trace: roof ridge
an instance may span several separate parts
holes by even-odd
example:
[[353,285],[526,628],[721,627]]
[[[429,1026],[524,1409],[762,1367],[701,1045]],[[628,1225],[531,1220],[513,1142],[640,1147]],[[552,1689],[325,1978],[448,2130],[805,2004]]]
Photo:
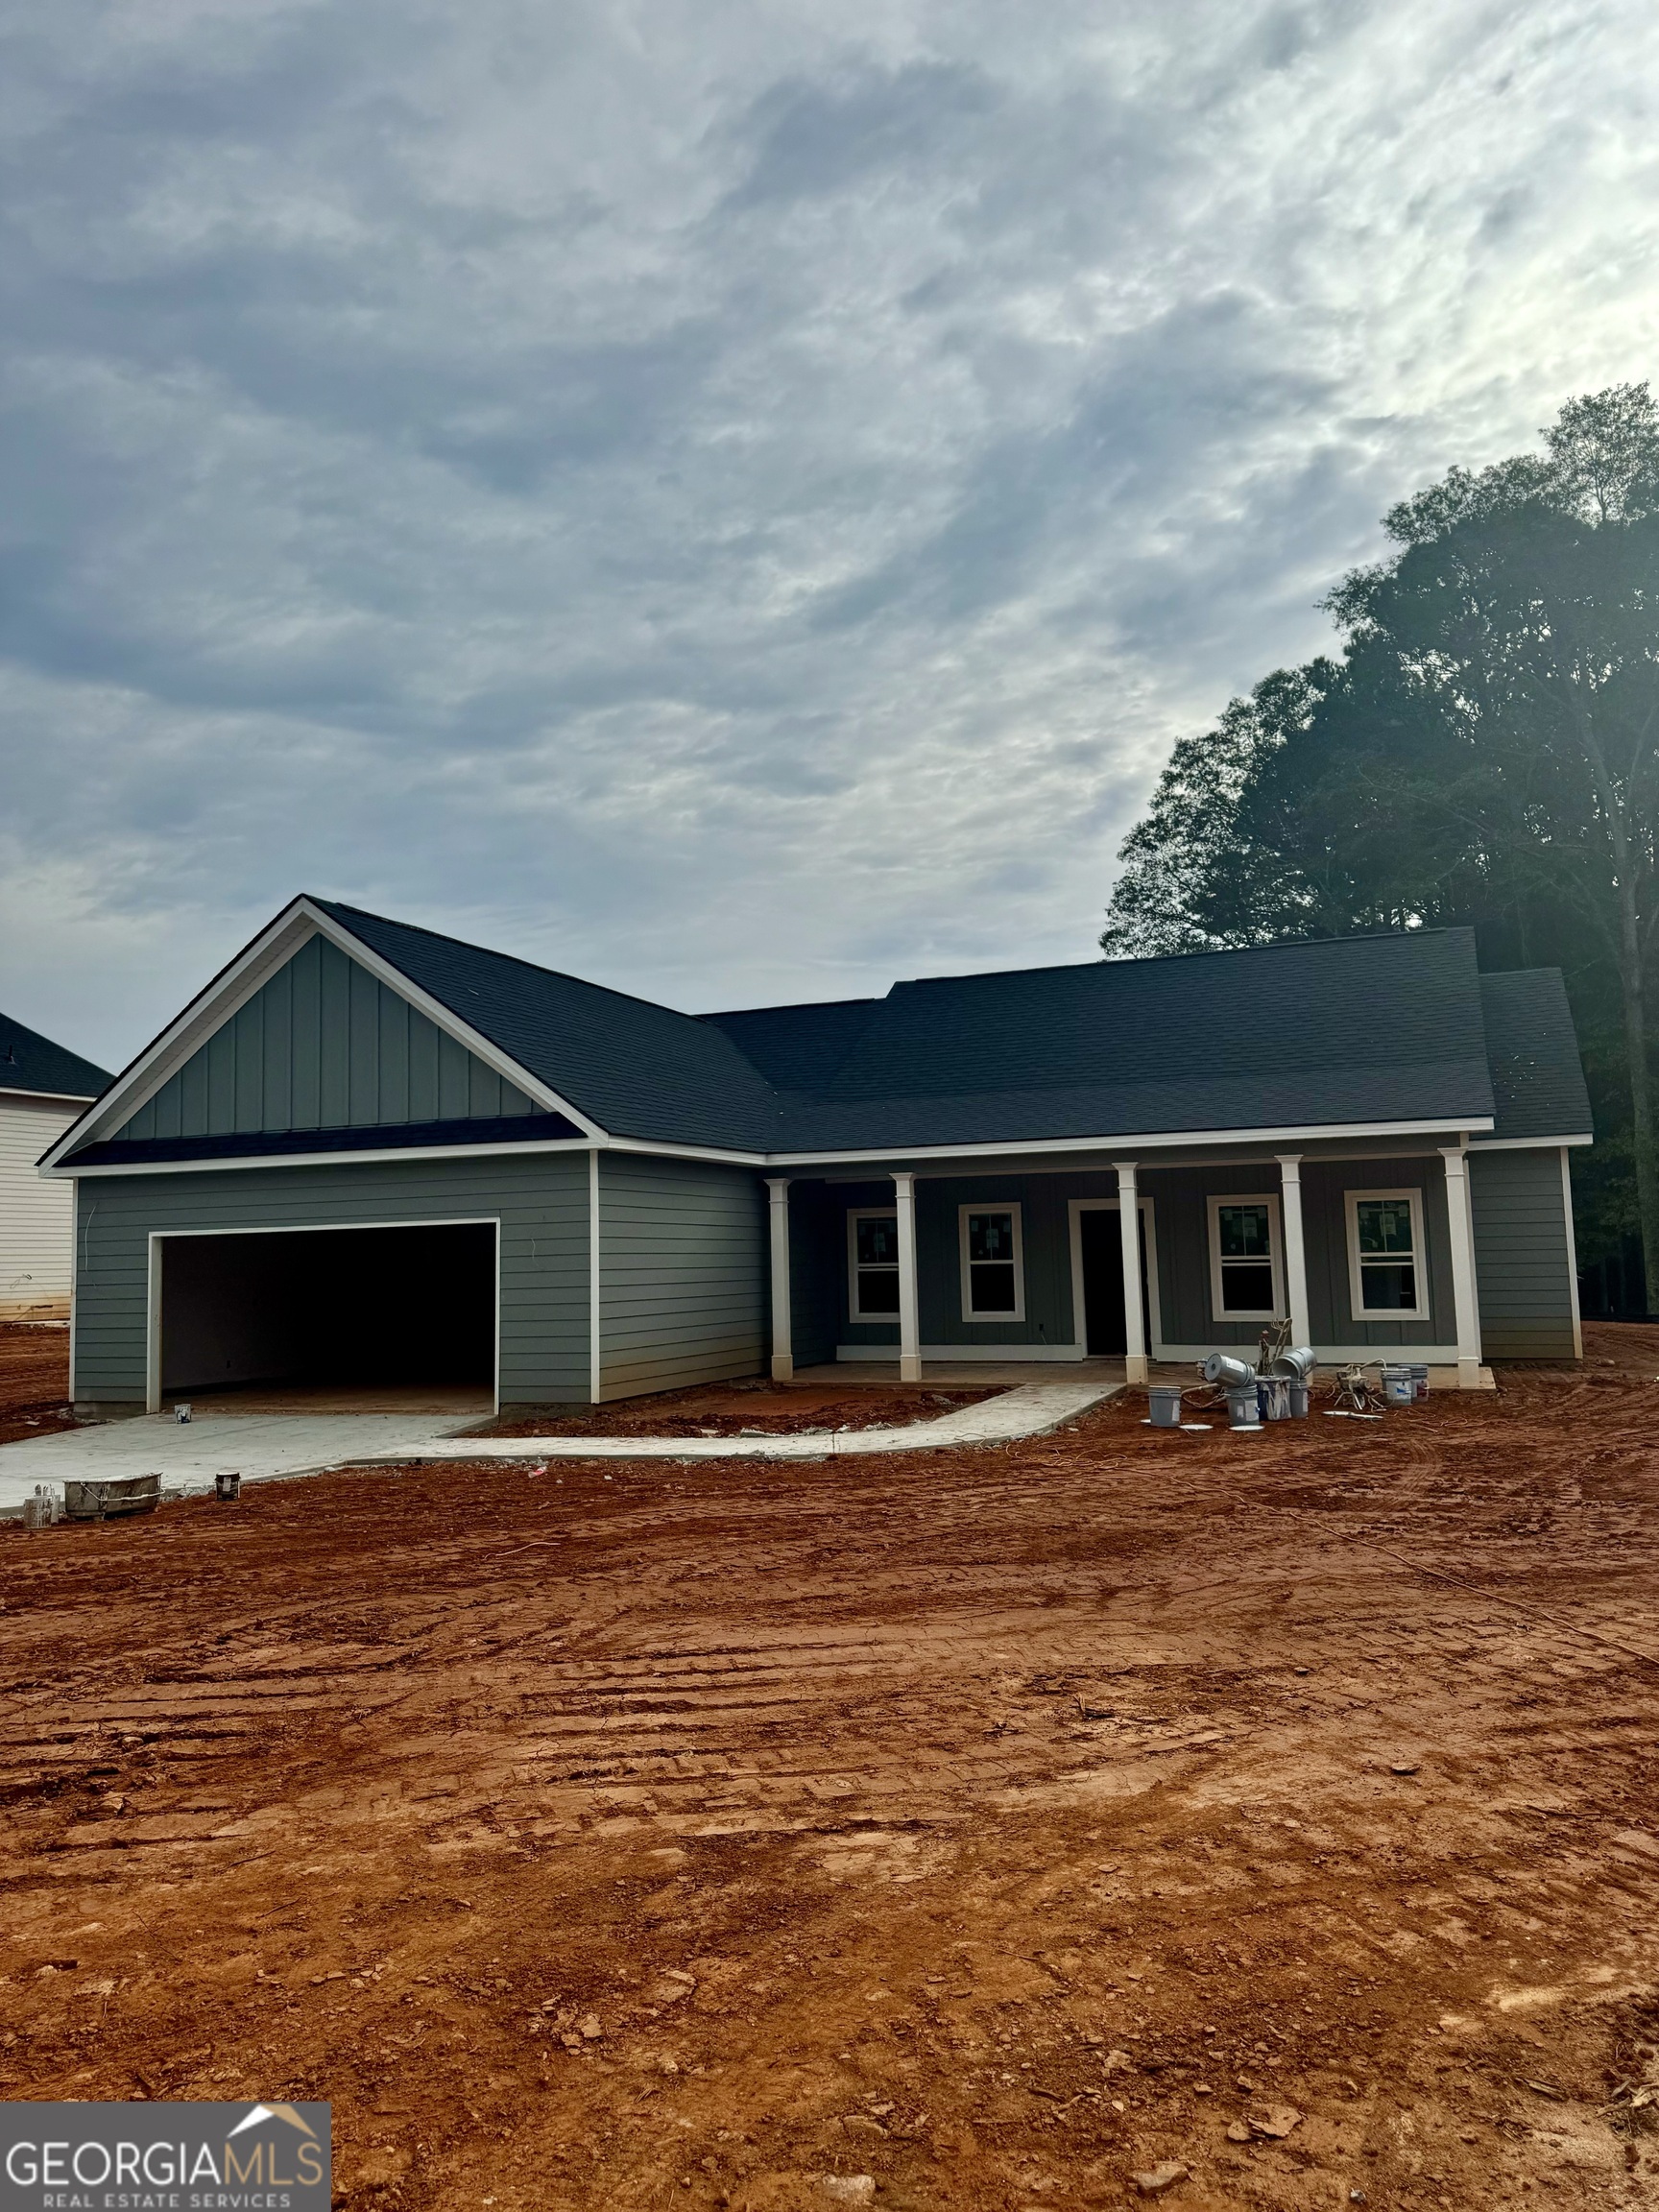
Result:
[[751,1014],[827,1011],[833,1008],[859,1005],[879,1005],[885,1003],[886,994],[854,997],[826,1001],[811,1000],[783,1002],[748,1007],[712,1009],[690,1018],[701,1021],[714,1021]]

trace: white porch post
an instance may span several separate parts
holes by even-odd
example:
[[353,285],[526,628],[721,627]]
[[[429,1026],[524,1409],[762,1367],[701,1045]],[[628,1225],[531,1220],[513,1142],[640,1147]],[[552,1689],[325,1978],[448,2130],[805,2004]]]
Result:
[[1445,1168],[1447,1208],[1451,1248],[1459,1388],[1479,1388],[1480,1337],[1472,1229],[1472,1211],[1465,1153],[1461,1147],[1441,1147]]
[[896,1192],[900,1338],[900,1380],[904,1382],[920,1382],[921,1370],[914,1186],[914,1172],[896,1171],[893,1177]]
[[1281,1170],[1282,1221],[1286,1309],[1290,1323],[1292,1346],[1298,1348],[1310,1344],[1311,1338],[1308,1291],[1300,1172],[1300,1155],[1277,1155]]
[[1125,1376],[1129,1383],[1143,1383],[1149,1379],[1142,1286],[1141,1238],[1137,1164],[1132,1161],[1115,1163],[1118,1179],[1126,1336]]
[[769,1199],[771,1302],[771,1376],[776,1382],[793,1380],[791,1288],[789,1233],[788,1178],[766,1178]]

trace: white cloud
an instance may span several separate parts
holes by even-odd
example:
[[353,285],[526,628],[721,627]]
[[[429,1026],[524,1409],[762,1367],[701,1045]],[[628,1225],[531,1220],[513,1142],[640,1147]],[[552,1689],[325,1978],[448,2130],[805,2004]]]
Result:
[[330,892],[691,1006],[880,989],[894,974],[1089,956],[1119,839],[1172,736],[1328,634],[1312,603],[1343,566],[1375,551],[1382,508],[1455,459],[1477,464],[1526,444],[1570,393],[1650,373],[1655,307],[1654,18],[1635,3],[1444,8],[1426,0],[1017,12],[968,5],[541,7],[524,0],[162,3],[116,15],[84,0],[24,0],[0,49],[0,728],[8,792],[0,1005],[106,1061],[119,1060],[297,887]]

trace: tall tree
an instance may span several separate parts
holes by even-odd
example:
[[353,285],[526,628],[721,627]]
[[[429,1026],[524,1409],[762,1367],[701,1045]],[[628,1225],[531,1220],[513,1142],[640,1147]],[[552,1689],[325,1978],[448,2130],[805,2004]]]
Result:
[[1214,732],[1178,743],[1144,821],[1130,834],[1101,945],[1116,953],[1260,942],[1275,937],[1472,919],[1520,960],[1559,959],[1592,999],[1601,974],[1616,990],[1648,1303],[1659,1303],[1659,1150],[1649,1037],[1651,971],[1659,951],[1659,415],[1647,385],[1619,387],[1571,401],[1546,435],[1545,455],[1517,457],[1478,474],[1456,469],[1384,517],[1398,550],[1380,565],[1349,575],[1327,602],[1346,639],[1342,660],[1277,673],[1228,709]]

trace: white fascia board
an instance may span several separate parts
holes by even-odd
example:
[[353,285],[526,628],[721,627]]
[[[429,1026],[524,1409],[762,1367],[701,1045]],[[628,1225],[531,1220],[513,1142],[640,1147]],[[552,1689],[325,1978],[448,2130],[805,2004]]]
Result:
[[563,1114],[591,1139],[605,1135],[596,1124],[337,923],[302,895],[291,902],[183,1011],[132,1064],[103,1096],[69,1128],[40,1162],[41,1174],[60,1172],[63,1156],[125,1122],[314,935],[323,935],[496,1071],[546,1109]]
[[[512,1153],[602,1150],[760,1168],[781,1165],[888,1164],[896,1160],[933,1158],[948,1162],[1118,1149],[1136,1144],[1170,1147],[1222,1142],[1218,1133],[1203,1132],[1142,1138],[1110,1138],[931,1148],[914,1152],[781,1155],[612,1137],[583,1138],[376,1149],[344,1149],[302,1154],[248,1155],[58,1168],[42,1166],[41,1172],[87,1176],[136,1175],[457,1157],[492,1157]],[[1381,1124],[1319,1132],[1342,1137],[1430,1135],[1445,1138],[1447,1123]],[[1311,1135],[1310,1131],[1241,1132],[1229,1141],[1238,1144]],[[1234,1165],[1229,1155],[1210,1164]]]
[[1145,1133],[929,1146],[892,1146],[887,1148],[759,1155],[769,1166],[790,1166],[902,1163],[923,1159],[995,1158],[1060,1152],[1158,1150],[1207,1144],[1246,1145],[1331,1140],[1444,1135],[1464,1130],[1488,1130],[1495,1126],[1491,1117],[1361,1123]]
[[68,1179],[83,1179],[223,1171],[238,1169],[333,1166],[348,1165],[463,1158],[492,1158],[507,1155],[575,1153],[591,1149],[588,1139],[580,1138],[498,1142],[494,1143],[396,1147],[185,1159],[166,1162],[112,1163],[39,1170]]
[[42,1174],[55,1171],[65,1153],[123,1124],[314,932],[314,924],[301,912],[308,902],[301,899],[293,902],[236,956],[130,1065],[97,1102],[69,1128],[39,1163]]
[[61,1094],[23,1089],[0,1085],[0,1102],[34,1103],[43,1106],[60,1107],[74,1106],[84,1107],[94,1102],[91,1095],[84,1094]]
[[1485,1152],[1513,1149],[1545,1149],[1553,1150],[1565,1146],[1590,1145],[1596,1142],[1592,1133],[1582,1133],[1574,1135],[1513,1139],[1485,1139],[1472,1143],[1469,1148],[1471,1152]]
[[472,1028],[450,1008],[422,991],[401,971],[304,898],[297,902],[310,917],[316,929],[491,1068],[548,1110],[567,1118],[591,1140],[606,1135],[597,1123],[511,1057],[500,1046]]

